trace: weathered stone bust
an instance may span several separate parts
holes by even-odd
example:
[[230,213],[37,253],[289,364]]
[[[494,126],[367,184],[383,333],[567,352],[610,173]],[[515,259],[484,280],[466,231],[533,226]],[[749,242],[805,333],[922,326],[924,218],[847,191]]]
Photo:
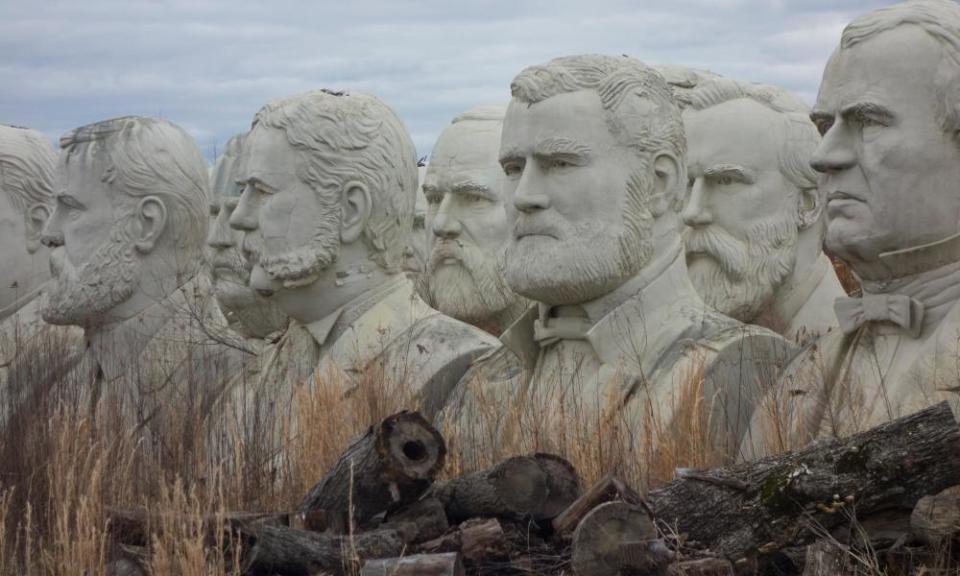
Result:
[[845,294],[822,247],[824,228],[823,193],[817,189],[817,175],[808,163],[820,137],[809,117],[809,110],[798,98],[780,88],[717,78],[678,90],[689,147],[687,159],[690,194],[682,216],[687,228],[684,239],[687,263],[694,284],[702,298],[715,309],[742,322],[767,326],[795,342],[807,342],[837,326],[832,302]]
[[522,71],[511,84],[512,99],[504,120],[499,159],[506,177],[504,188],[518,212],[506,253],[506,277],[511,288],[536,304],[502,335],[503,349],[482,361],[463,379],[443,419],[453,423],[468,457],[493,450],[488,438],[500,438],[502,444],[532,450],[575,450],[605,427],[626,426],[630,436],[625,451],[633,458],[644,458],[658,443],[651,429],[673,434],[675,413],[692,374],[701,369],[705,383],[702,393],[713,402],[711,443],[731,455],[743,430],[760,382],[770,382],[784,341],[772,332],[740,324],[709,309],[693,289],[682,252],[680,211],[686,191],[686,144],[679,110],[663,77],[634,59],[590,55],[561,58]]
[[[159,424],[164,416],[190,403],[199,411],[209,404],[234,369],[247,360],[239,352],[210,340],[207,327],[216,318],[204,305],[203,277],[198,277],[207,227],[208,179],[207,167],[195,143],[181,128],[162,120],[124,116],[75,129],[62,137],[57,205],[43,232],[43,242],[53,249],[50,260],[53,280],[42,315],[49,323],[84,327],[88,346],[83,362],[72,374],[78,389],[119,407],[134,424]],[[188,397],[190,388],[199,390],[200,397]]]
[[[944,0],[921,0],[899,4],[861,16],[845,28],[839,46],[827,64],[812,118],[823,137],[810,162],[820,174],[820,185],[826,196],[826,247],[845,261],[862,283],[863,297],[837,300],[836,310],[841,330],[822,339],[816,348],[793,360],[766,413],[782,410],[779,418],[754,423],[750,445],[759,453],[803,444],[817,437],[846,435],[944,400],[957,404],[957,361],[960,332],[960,157],[960,102],[957,89],[960,77],[960,5]],[[787,445],[769,441],[773,425],[780,428]]]
[[433,238],[427,271],[430,303],[441,312],[498,335],[526,309],[527,301],[511,291],[505,279],[503,255],[510,232],[513,211],[511,203],[503,195],[503,173],[498,161],[501,131],[506,105],[491,105],[474,109],[458,116],[441,134],[434,148],[425,179],[424,192],[430,205],[429,216]]
[[316,386],[330,381],[359,382],[369,370],[382,371],[384,381],[398,394],[406,391],[417,397],[426,413],[437,410],[472,358],[490,347],[493,340],[479,330],[445,316],[425,305],[402,270],[404,251],[410,241],[417,184],[417,166],[412,140],[396,114],[380,100],[367,94],[318,90],[271,102],[258,112],[245,142],[240,177],[245,190],[229,222],[247,233],[243,249],[256,253],[250,285],[272,298],[294,320],[266,367],[259,391],[273,399],[274,420],[295,423],[293,395],[307,378],[317,374]]
[[403,269],[411,275],[411,279],[416,283],[420,280],[421,275],[425,272],[426,264],[429,254],[429,232],[426,225],[428,214],[428,203],[423,191],[423,181],[428,167],[418,165],[418,188],[416,196],[413,225],[410,244],[404,254],[404,260]]
[[207,240],[207,262],[215,298],[231,329],[251,340],[255,347],[264,339],[285,329],[289,320],[275,303],[257,293],[249,284],[252,263],[244,257],[242,251],[243,233],[230,227],[229,220],[239,200],[241,189],[236,183],[237,171],[244,135],[238,135],[229,140],[222,155],[215,165],[211,180],[212,187],[210,228]]
[[42,321],[39,311],[43,291],[50,276],[48,251],[41,243],[42,229],[54,208],[54,190],[57,156],[50,144],[41,133],[29,129],[0,125],[0,259],[3,263],[3,277],[0,283],[0,399],[0,414],[5,419],[34,393],[43,393],[51,377],[55,377],[59,365],[70,357],[80,343],[77,331],[49,326]]

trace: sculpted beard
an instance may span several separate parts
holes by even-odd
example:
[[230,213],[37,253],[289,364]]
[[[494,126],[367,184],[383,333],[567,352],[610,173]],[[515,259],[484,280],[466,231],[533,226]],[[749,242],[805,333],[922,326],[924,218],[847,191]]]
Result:
[[[573,225],[554,212],[544,212],[531,216],[520,214],[515,225],[514,236],[508,245],[506,257],[506,279],[514,292],[537,301],[553,305],[573,304],[592,300],[611,292],[639,272],[652,256],[653,249],[652,234],[653,216],[647,207],[655,185],[646,160],[628,179],[623,213],[624,227],[621,234],[612,234],[595,221]],[[517,241],[517,235],[530,233],[551,236],[527,236]]]
[[[428,289],[432,305],[445,314],[472,324],[484,323],[516,302],[518,298],[508,287],[505,276],[501,257],[503,250],[493,253],[485,251],[476,246],[457,241],[440,240],[433,247],[429,264]],[[447,258],[456,258],[457,264],[443,264]]]
[[[777,290],[792,271],[796,260],[796,247],[799,233],[795,219],[790,215],[784,215],[759,222],[750,228],[746,236],[748,241],[741,241],[718,227],[713,226],[702,229],[685,229],[684,236],[691,279],[701,297],[709,306],[722,313],[743,322],[753,322],[771,302]],[[700,251],[709,258],[691,259],[690,254]]]
[[111,229],[109,237],[80,268],[73,268],[61,247],[51,254],[51,268],[54,284],[47,294],[47,300],[41,316],[50,324],[86,326],[96,324],[106,312],[129,299],[134,293],[141,270],[141,264],[134,247],[133,236],[128,229],[133,220],[131,216],[115,223]]
[[259,264],[270,277],[282,283],[285,288],[292,288],[308,285],[316,281],[320,273],[334,263],[338,258],[340,245],[339,241],[340,205],[336,194],[321,190],[314,192],[321,197],[320,213],[317,218],[317,227],[313,236],[307,244],[279,254],[268,254],[265,249],[259,252]]
[[[249,280],[252,264],[241,256],[241,251],[235,247],[223,249],[212,249],[209,257],[214,293],[217,303],[231,327],[246,336],[261,338],[286,327],[286,317],[276,304],[264,298],[249,286]],[[228,266],[231,271],[226,272],[217,266]]]

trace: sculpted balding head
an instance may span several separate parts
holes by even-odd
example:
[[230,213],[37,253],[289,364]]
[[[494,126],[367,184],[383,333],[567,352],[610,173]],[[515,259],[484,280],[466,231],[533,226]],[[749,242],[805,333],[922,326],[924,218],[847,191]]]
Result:
[[61,137],[60,182],[56,207],[44,231],[44,242],[55,249],[50,257],[55,282],[43,317],[50,323],[88,326],[128,318],[160,300],[194,277],[202,263],[203,247],[207,229],[208,197],[208,174],[206,164],[192,138],[180,128],[164,120],[128,116],[81,127]]

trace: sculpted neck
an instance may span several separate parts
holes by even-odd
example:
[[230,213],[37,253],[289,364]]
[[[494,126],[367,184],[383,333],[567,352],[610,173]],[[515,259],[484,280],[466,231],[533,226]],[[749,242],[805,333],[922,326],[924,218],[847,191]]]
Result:
[[871,282],[878,283],[891,282],[935,270],[956,262],[960,262],[960,232],[937,241],[888,252],[881,253],[876,261],[870,262],[848,262],[855,274],[861,282]]

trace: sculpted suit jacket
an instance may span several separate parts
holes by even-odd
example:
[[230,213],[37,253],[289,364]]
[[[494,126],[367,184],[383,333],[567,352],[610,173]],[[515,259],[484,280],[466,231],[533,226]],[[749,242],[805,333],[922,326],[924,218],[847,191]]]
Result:
[[399,274],[384,285],[370,291],[322,320],[304,326],[294,321],[274,347],[266,350],[260,377],[253,385],[233,386],[222,408],[243,425],[246,442],[251,445],[265,443],[269,452],[278,454],[285,438],[298,434],[302,394],[323,393],[350,394],[365,382],[384,386],[383,394],[413,402],[429,419],[442,407],[450,392],[476,358],[488,352],[497,344],[496,339],[479,329],[444,315],[425,304],[415,291],[412,283],[405,275]]
[[472,465],[484,465],[482,460],[538,450],[567,452],[579,439],[559,438],[570,431],[605,425],[625,427],[628,451],[643,454],[657,434],[669,434],[685,397],[707,399],[707,413],[712,439],[721,451],[732,455],[748,422],[756,400],[775,379],[791,350],[784,338],[766,329],[745,325],[710,310],[696,293],[688,277],[679,244],[614,293],[580,307],[583,332],[556,335],[549,329],[556,321],[550,308],[536,304],[501,336],[502,347],[479,361],[460,383],[440,419],[443,433],[452,436]]
[[[784,372],[783,378],[757,414],[743,445],[744,457],[751,458],[801,447],[818,438],[847,436],[946,400],[958,409],[960,401],[960,261],[887,283],[864,281],[864,298],[838,300],[841,329],[831,332],[795,358]],[[920,265],[924,255],[922,249],[920,254],[908,250],[915,265]]]

